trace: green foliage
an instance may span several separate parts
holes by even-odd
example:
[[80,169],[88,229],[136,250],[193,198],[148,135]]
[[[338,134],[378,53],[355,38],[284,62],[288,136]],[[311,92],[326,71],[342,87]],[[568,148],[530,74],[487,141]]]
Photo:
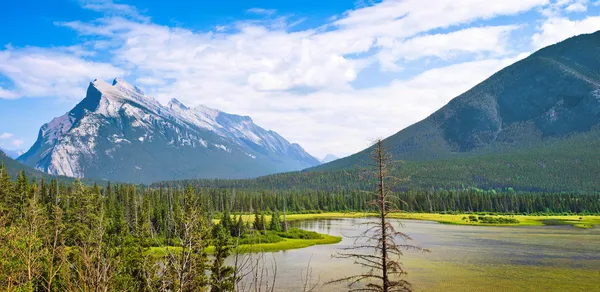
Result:
[[[194,291],[215,287],[216,291],[228,291],[234,281],[232,268],[225,265],[223,259],[232,252],[232,237],[239,237],[238,243],[249,250],[279,250],[326,243],[339,242],[339,238],[296,229],[283,231],[282,215],[269,210],[286,210],[288,218],[290,213],[311,214],[330,212],[371,211],[365,192],[348,190],[291,189],[287,190],[240,188],[234,192],[227,188],[210,188],[182,186],[143,188],[133,185],[111,184],[104,186],[87,186],[79,181],[71,183],[41,179],[31,180],[22,172],[13,181],[5,169],[0,166],[0,286],[15,290],[46,290],[47,285],[54,291],[97,288],[115,291],[144,289]],[[577,218],[590,214],[600,214],[600,194],[547,192],[527,192],[510,189],[484,189],[480,188],[448,189],[427,189],[397,190],[399,207],[408,212],[441,212],[452,214],[468,212],[469,220],[476,220],[482,224],[518,224],[514,218],[496,214],[577,214]],[[149,250],[161,249],[161,257],[149,256]],[[219,256],[210,263],[206,252],[211,252]],[[211,227],[212,217],[220,218],[221,223]],[[244,214],[242,210],[265,210]],[[208,275],[210,270],[217,271],[212,279]],[[579,223],[590,225],[586,220],[575,220]]]
[[[600,170],[600,129],[589,133],[577,135],[566,139],[552,139],[540,144],[535,144],[515,149],[508,147],[498,152],[487,152],[483,150],[469,154],[459,154],[434,160],[419,161],[411,160],[405,161],[400,168],[392,170],[395,177],[410,177],[410,179],[397,185],[396,191],[437,189],[454,190],[461,190],[473,187],[488,190],[499,190],[503,192],[535,192],[558,193],[562,192],[587,194],[600,192],[600,180],[596,177]],[[314,170],[284,173],[244,180],[186,180],[157,183],[152,186],[177,186],[182,187],[192,184],[197,188],[244,189],[252,191],[273,190],[283,191],[294,190],[301,192],[318,192],[337,193],[368,189],[368,184],[356,178],[358,170],[354,167],[362,161],[358,159],[340,169],[334,164],[326,164]]]
[[282,224],[280,216],[281,215],[277,212],[271,216],[271,220],[269,226],[269,230],[274,231],[282,231]]
[[478,219],[481,223],[488,224],[518,224],[519,222],[520,221],[514,218],[500,217],[498,217],[479,216]]
[[322,239],[323,237],[322,235],[316,232],[312,231],[308,231],[300,229],[295,228],[291,228],[286,232],[277,232],[277,235],[283,238],[294,239]]
[[235,278],[234,277],[234,268],[229,266],[225,266],[224,261],[231,253],[231,247],[232,243],[228,232],[222,224],[216,224],[213,229],[214,246],[215,246],[213,263],[210,270],[211,270],[210,282],[211,286],[211,292],[217,292],[234,291]]

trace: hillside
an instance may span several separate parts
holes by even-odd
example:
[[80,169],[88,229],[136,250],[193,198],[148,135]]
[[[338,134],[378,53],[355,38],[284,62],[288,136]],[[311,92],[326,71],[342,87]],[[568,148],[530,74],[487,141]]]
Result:
[[[24,171],[27,177],[31,179],[38,179],[43,178],[47,180],[55,179],[61,182],[67,183],[71,183],[75,181],[75,179],[70,177],[62,176],[51,175],[40,171],[25,165],[13,159],[0,150],[0,163],[4,164],[4,165],[7,170],[9,175],[12,179],[16,179],[18,173]],[[90,179],[83,179],[82,181],[87,184],[91,185],[96,184],[103,186],[107,184],[107,181],[103,181]]]
[[[385,139],[384,143],[390,148],[395,159],[410,161],[429,161],[459,157],[477,156],[486,154],[516,151],[533,147],[542,151],[550,141],[568,139],[591,130],[600,123],[600,31],[593,34],[576,36],[557,44],[541,49],[525,59],[503,69],[463,94],[453,99],[446,105],[425,119]],[[336,170],[349,168],[363,160],[370,150],[366,149],[356,154],[307,170],[310,171]],[[592,150],[589,156],[579,157],[584,161],[600,154],[600,150]],[[564,166],[565,176],[574,170]]]
[[[588,133],[572,136],[568,139],[557,139],[549,140],[542,146],[532,146],[517,150],[426,161],[406,161],[398,165],[394,171],[394,176],[411,179],[398,185],[398,189],[424,189],[439,188],[460,190],[473,187],[485,189],[502,189],[511,188],[522,191],[527,191],[595,193],[600,192],[600,156],[597,151],[600,147],[600,129]],[[343,190],[372,189],[374,187],[356,178],[355,174],[356,170],[343,170],[292,172],[266,176],[254,179],[242,180],[191,180],[163,182],[159,184],[184,187],[190,184],[199,187],[208,187],[262,190],[266,189],[285,190],[314,190],[332,192]]]
[[11,158],[5,153],[0,149],[0,162],[4,164],[9,173],[10,177],[15,177],[19,172],[24,171],[30,177],[34,177],[49,176],[49,175],[22,164],[15,160]]
[[202,178],[246,178],[275,173],[296,170],[318,165],[319,161],[303,150],[301,146],[289,142],[273,131],[266,130],[255,124],[250,117],[230,114],[203,106],[190,108],[173,98],[166,107],[138,88],[120,79],[115,79],[111,85],[99,79],[89,84],[86,96],[76,107],[66,114],[41,127],[36,143],[25,153],[17,159],[30,166],[48,173],[73,177],[142,183],[171,179]]

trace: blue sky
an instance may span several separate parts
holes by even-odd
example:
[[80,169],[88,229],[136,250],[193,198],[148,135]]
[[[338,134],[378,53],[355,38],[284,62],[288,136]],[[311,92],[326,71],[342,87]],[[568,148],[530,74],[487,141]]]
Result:
[[189,106],[202,104],[232,113],[251,116],[259,126],[274,130],[292,142],[298,142],[313,155],[321,157],[328,153],[343,156],[361,150],[377,137],[386,137],[427,116],[453,98],[502,68],[541,48],[577,34],[594,32],[600,28],[600,6],[597,0],[433,0],[428,4],[423,0],[375,1],[180,1],[84,0],[22,0],[0,2],[0,143],[0,147],[7,149],[27,149],[34,143],[41,125],[68,111],[83,98],[88,83],[96,78],[111,79],[121,77],[145,90],[147,94],[165,103],[174,96]]

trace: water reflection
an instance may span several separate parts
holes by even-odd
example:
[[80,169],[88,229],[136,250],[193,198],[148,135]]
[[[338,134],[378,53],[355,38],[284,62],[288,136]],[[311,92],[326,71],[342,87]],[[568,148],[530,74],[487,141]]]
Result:
[[[416,290],[448,290],[461,291],[459,281],[475,282],[470,275],[477,275],[478,281],[484,281],[487,276],[493,281],[498,277],[503,277],[505,269],[513,271],[511,281],[523,282],[520,287],[527,291],[527,285],[537,285],[516,272],[526,268],[545,276],[546,269],[554,268],[563,269],[582,269],[592,271],[600,271],[600,228],[585,230],[566,226],[530,227],[494,227],[447,225],[424,221],[403,220],[395,222],[397,229],[413,237],[411,243],[431,250],[432,253],[406,252],[403,261]],[[368,220],[364,218],[351,218],[347,219],[317,220],[294,222],[293,227],[334,235],[345,236],[339,244],[314,246],[302,249],[268,253],[277,262],[277,274],[276,291],[302,291],[304,284],[302,276],[310,259],[312,271],[311,281],[323,283],[333,279],[358,273],[361,268],[348,259],[339,259],[330,257],[342,247],[352,245],[354,239],[347,237],[360,234],[365,227],[362,223]],[[319,286],[317,291],[342,291],[345,285],[333,285]],[[503,281],[497,286],[480,287],[479,291],[492,291],[502,286]],[[554,279],[552,273],[548,272],[549,281]],[[577,273],[583,277],[587,277],[587,273]],[[493,270],[495,274],[484,273]],[[592,291],[586,288],[581,291]]]

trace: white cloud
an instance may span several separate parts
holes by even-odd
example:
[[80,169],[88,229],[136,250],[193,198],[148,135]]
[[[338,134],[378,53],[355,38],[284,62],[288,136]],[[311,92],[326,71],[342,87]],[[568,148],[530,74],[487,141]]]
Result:
[[4,89],[0,87],[0,99],[14,99],[19,98],[19,94],[13,90],[10,90]]
[[590,16],[580,20],[573,20],[563,17],[552,17],[543,22],[539,29],[540,31],[532,36],[532,43],[535,48],[541,48],[561,41],[565,39],[576,35],[596,32],[600,27],[600,16]]
[[85,93],[85,87],[92,80],[98,77],[107,78],[124,75],[124,71],[109,64],[87,61],[71,53],[56,49],[44,49],[34,48],[20,49],[9,48],[0,51],[0,74],[9,78],[14,86],[12,90],[0,89],[0,98],[35,97],[42,97],[49,96],[70,99],[81,98]]
[[341,27],[380,36],[409,36],[436,28],[445,28],[467,23],[480,19],[489,19],[501,15],[511,15],[527,11],[539,6],[549,4],[549,0],[509,0],[501,1],[467,0],[458,1],[452,0],[439,0],[426,6],[421,0],[406,0],[404,1],[387,1],[362,9],[353,10],[346,13],[344,17],[334,23]]
[[583,12],[587,11],[588,0],[555,0],[548,5],[542,9],[542,14],[548,18],[552,18],[561,16],[565,13],[572,13]]
[[0,140],[2,140],[9,139],[13,137],[13,134],[11,133],[5,132],[1,134],[0,135]]
[[114,3],[112,0],[80,0],[81,6],[86,9],[104,13],[110,15],[120,15],[129,17],[140,20],[149,20],[149,18],[142,16],[138,11],[136,7],[130,5]]
[[580,2],[576,2],[578,3],[573,3],[566,7],[565,10],[568,12],[583,12],[587,11],[587,6],[584,4]]
[[497,26],[468,28],[444,34],[433,34],[421,36],[409,39],[405,41],[399,41],[392,38],[380,38],[377,45],[384,49],[378,54],[379,60],[384,69],[394,69],[397,61],[402,59],[409,60],[419,59],[425,56],[431,56],[446,59],[452,58],[462,54],[478,54],[487,53],[503,54],[508,51],[509,43],[508,38],[511,31],[515,30],[519,26],[513,25],[507,26]]

